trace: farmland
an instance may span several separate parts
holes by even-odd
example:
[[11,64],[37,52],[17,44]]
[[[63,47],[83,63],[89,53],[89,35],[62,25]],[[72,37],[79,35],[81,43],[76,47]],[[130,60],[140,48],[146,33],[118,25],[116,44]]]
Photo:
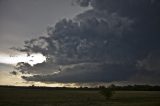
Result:
[[106,100],[104,96],[99,93],[99,90],[91,90],[63,89],[45,89],[21,88],[0,87],[0,106],[160,106],[160,91],[115,91],[115,94],[108,100]]

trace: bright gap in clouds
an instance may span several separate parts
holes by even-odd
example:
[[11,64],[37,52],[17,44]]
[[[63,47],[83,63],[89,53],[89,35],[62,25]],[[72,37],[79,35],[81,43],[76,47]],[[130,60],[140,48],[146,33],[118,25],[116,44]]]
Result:
[[24,62],[28,63],[33,66],[34,64],[41,63],[45,61],[46,61],[46,57],[41,54],[32,54],[29,56],[26,55],[28,54],[20,54],[12,56],[13,55],[2,54],[4,55],[0,55],[0,63],[8,64],[15,65],[19,62]]

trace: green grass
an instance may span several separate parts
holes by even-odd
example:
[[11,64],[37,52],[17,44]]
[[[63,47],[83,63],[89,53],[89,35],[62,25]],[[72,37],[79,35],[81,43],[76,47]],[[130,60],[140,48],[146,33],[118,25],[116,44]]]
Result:
[[98,91],[76,90],[56,90],[36,89],[26,89],[8,88],[0,88],[0,106],[160,106],[160,91],[116,91],[114,95],[111,99],[106,101],[104,97]]

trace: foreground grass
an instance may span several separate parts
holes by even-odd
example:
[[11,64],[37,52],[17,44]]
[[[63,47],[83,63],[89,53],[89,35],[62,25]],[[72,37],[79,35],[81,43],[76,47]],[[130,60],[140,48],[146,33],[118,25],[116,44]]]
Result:
[[91,91],[85,90],[56,90],[36,89],[27,89],[7,88],[0,88],[0,106],[160,106],[160,91],[116,91],[114,95],[110,100],[106,101],[104,97],[98,92],[100,91],[92,90]]

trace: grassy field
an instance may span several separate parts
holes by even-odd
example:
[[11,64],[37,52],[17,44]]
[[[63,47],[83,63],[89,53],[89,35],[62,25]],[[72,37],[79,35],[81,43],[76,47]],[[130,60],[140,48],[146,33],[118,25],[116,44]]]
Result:
[[55,89],[51,90],[43,89],[26,89],[8,88],[0,88],[0,106],[160,106],[160,91],[116,91],[114,95],[111,99],[106,101],[104,96],[99,93],[99,91],[94,90],[88,91],[90,90],[61,90]]

